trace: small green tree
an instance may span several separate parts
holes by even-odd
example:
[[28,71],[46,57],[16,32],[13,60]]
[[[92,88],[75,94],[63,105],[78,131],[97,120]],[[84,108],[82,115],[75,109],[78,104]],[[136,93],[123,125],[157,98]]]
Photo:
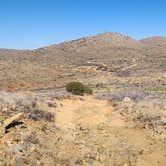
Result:
[[85,93],[88,94],[92,94],[93,93],[92,89],[87,86],[86,86],[79,82],[71,82],[66,85],[66,90],[71,93],[77,95],[81,95],[82,97]]

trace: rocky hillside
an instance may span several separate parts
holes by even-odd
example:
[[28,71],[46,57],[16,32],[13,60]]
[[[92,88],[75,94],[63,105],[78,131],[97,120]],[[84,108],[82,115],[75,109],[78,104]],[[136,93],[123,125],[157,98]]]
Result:
[[155,37],[148,38],[141,40],[141,44],[142,43],[146,45],[148,45],[152,47],[153,46],[166,47],[166,37],[155,36]]
[[[96,36],[82,38],[77,40],[69,41],[55,45],[50,46],[33,50],[16,50],[0,49],[0,56],[1,60],[7,60],[5,59],[16,61],[30,61],[40,63],[47,63],[60,64],[81,65],[87,62],[87,61],[104,63],[111,64],[118,60],[123,62],[119,62],[124,64],[123,60],[131,61],[132,58],[136,58],[138,59],[142,58],[150,53],[152,56],[157,57],[165,51],[166,47],[166,39],[163,37],[155,37],[144,39],[140,41],[136,40],[124,35],[117,33],[102,33]],[[160,46],[160,49],[158,48],[159,53],[158,56],[153,48],[154,46],[156,47]]]
[[[107,69],[111,72],[115,73],[120,72],[120,75],[128,75],[128,73],[136,75],[146,75],[150,72],[151,73],[164,72],[165,70],[166,54],[165,56],[166,49],[165,44],[165,38],[157,37],[146,39],[139,41],[118,33],[103,33],[96,36],[88,37],[72,41],[68,41],[63,43],[42,48],[34,50],[16,50],[0,49],[0,77],[1,83],[0,87],[6,87],[9,89],[13,89],[13,87],[17,87],[16,90],[20,87],[32,87],[36,87],[42,84],[42,87],[52,87],[56,85],[60,85],[66,81],[63,79],[69,78],[69,80],[74,80],[78,78],[85,78],[85,76],[81,71],[81,73],[73,69],[76,67],[90,67],[94,69],[87,69],[94,74],[93,70],[98,66],[105,65]],[[93,77],[90,73],[89,75],[85,74],[88,76]]]

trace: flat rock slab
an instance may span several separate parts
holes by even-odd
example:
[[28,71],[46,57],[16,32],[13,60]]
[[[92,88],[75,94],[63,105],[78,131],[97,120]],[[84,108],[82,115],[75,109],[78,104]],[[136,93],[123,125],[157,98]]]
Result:
[[0,127],[0,137],[1,137],[5,134],[7,126],[8,126],[16,121],[18,121],[21,117],[23,114],[24,113],[19,113],[15,115],[10,118],[5,120]]

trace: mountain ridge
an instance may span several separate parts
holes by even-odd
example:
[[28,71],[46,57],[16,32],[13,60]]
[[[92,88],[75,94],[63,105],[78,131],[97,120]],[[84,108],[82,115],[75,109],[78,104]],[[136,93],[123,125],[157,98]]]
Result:
[[0,50],[21,51],[31,51],[43,49],[50,47],[55,47],[59,45],[66,44],[73,42],[76,42],[81,41],[86,39],[87,40],[91,40],[96,39],[100,40],[101,39],[110,39],[110,37],[117,37],[128,40],[130,39],[131,40],[139,42],[143,44],[144,44],[144,41],[150,40],[154,40],[158,39],[159,41],[159,39],[166,40],[166,37],[162,36],[154,36],[145,38],[138,40],[132,37],[130,37],[127,35],[122,34],[117,32],[102,32],[104,33],[99,33],[95,35],[91,35],[89,36],[83,37],[76,39],[70,40],[66,40],[63,42],[58,43],[49,45],[47,46],[40,47],[35,49],[15,49],[11,48],[13,49],[7,48],[0,48]]

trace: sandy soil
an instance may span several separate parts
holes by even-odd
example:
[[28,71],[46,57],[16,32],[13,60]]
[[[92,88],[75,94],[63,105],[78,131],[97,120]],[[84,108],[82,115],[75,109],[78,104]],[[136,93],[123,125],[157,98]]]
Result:
[[[70,133],[72,136],[71,129],[76,128],[76,125],[81,124],[82,126],[86,126],[92,130],[95,130],[96,127],[102,124],[106,124],[106,132],[109,132],[117,138],[117,140],[120,139],[126,140],[127,145],[135,149],[136,152],[138,152],[137,161],[134,163],[139,166],[164,166],[166,162],[166,149],[165,151],[166,145],[162,142],[158,141],[151,137],[146,129],[142,129],[136,128],[133,122],[126,119],[117,111],[113,110],[115,109],[109,105],[107,100],[97,100],[92,97],[86,97],[81,100],[65,100],[61,103],[63,103],[63,107],[58,108],[56,111],[56,124],[62,129],[66,130],[67,135]],[[93,138],[89,138],[89,140],[92,144],[96,143],[90,140]],[[92,136],[96,138],[96,135]],[[108,139],[112,139],[109,136]],[[123,161],[123,155],[121,159]],[[102,139],[102,137],[98,139]]]

